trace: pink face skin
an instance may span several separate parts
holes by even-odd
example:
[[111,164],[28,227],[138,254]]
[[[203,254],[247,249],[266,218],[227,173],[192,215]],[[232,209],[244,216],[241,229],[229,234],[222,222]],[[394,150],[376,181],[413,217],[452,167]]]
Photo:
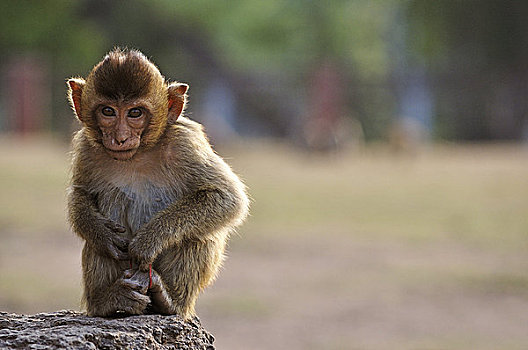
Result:
[[150,118],[147,110],[140,106],[119,104],[121,105],[100,105],[95,112],[98,125],[102,133],[102,142],[106,151],[113,159],[123,161],[130,160],[136,153],[140,145],[142,134],[148,124]]

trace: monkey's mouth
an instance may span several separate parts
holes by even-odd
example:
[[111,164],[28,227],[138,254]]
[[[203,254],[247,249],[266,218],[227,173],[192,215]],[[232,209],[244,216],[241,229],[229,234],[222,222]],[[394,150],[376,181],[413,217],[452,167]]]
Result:
[[106,151],[113,159],[122,161],[131,159],[135,154],[137,152],[137,148],[128,149],[122,150],[114,150],[107,148],[105,148]]

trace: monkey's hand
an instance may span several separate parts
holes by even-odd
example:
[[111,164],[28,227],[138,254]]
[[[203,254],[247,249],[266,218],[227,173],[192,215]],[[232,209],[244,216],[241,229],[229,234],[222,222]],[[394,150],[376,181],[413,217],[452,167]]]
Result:
[[139,270],[144,271],[148,271],[150,266],[154,261],[163,248],[156,234],[158,232],[152,223],[148,223],[138,230],[135,237],[130,242],[128,246],[128,254],[132,260],[139,264]]
[[121,235],[126,231],[125,227],[105,217],[98,211],[96,202],[92,195],[85,188],[86,186],[77,184],[71,187],[68,197],[69,220],[75,233],[84,239],[99,255],[109,257],[118,260],[127,260],[128,245],[129,240]]
[[128,251],[128,247],[130,240],[127,238],[120,235],[125,232],[126,232],[126,228],[110,219],[102,219],[102,224],[105,229],[105,234],[101,235],[101,238],[96,247],[101,255],[107,256],[112,258],[116,260],[129,260]]

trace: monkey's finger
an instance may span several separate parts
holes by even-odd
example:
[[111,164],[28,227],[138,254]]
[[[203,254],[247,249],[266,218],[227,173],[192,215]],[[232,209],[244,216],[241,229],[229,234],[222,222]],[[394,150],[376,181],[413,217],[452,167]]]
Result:
[[115,223],[111,221],[108,220],[104,222],[104,226],[111,230],[114,230],[115,226]]
[[113,242],[117,247],[119,249],[122,251],[128,252],[128,250],[129,240],[125,238],[119,237],[114,237],[113,240]]
[[108,244],[107,247],[107,254],[112,258],[115,260],[121,260],[120,257],[120,251],[113,246],[114,245]]
[[107,247],[107,254],[112,258],[115,260],[129,260],[128,252],[124,251],[122,251],[112,244],[108,244]]
[[125,287],[134,291],[138,292],[142,294],[146,294],[147,290],[147,286],[148,285],[139,283],[137,280],[129,279],[123,279],[122,283],[124,287]]
[[114,231],[121,233],[125,233],[126,232],[126,228],[123,226],[119,224],[115,224],[117,225],[115,226]]
[[118,260],[129,260],[128,248],[120,247],[114,240],[112,243],[112,248],[116,251],[118,256]]
[[129,299],[134,301],[146,304],[150,303],[151,301],[150,297],[134,291],[129,292],[131,293],[126,293],[124,296]]
[[105,226],[111,230],[117,232],[122,233],[126,232],[126,228],[124,226],[112,221],[107,221],[106,223],[105,221]]
[[117,250],[117,256],[116,260],[130,260],[130,258],[128,252],[124,252],[118,249]]
[[129,279],[123,279],[121,283],[123,287],[123,288],[127,290],[128,291],[124,293],[125,295],[134,292],[141,292],[141,285],[138,284]]

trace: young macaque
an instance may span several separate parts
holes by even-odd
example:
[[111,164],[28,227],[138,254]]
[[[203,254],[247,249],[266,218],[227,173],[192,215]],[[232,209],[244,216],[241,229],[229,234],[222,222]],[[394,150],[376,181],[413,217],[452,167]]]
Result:
[[248,200],[245,187],[229,167],[212,149],[200,125],[182,115],[186,104],[188,84],[167,82],[154,64],[138,51],[114,49],[95,66],[86,79],[74,78],[68,80],[70,102],[83,128],[73,138],[73,166],[71,184],[68,195],[69,218],[73,231],[85,240],[82,256],[84,291],[82,300],[89,316],[110,316],[120,313],[135,315],[147,313],[178,314],[187,319],[193,316],[195,303],[200,291],[212,282],[222,262],[226,243],[231,232],[242,223],[248,213]]

